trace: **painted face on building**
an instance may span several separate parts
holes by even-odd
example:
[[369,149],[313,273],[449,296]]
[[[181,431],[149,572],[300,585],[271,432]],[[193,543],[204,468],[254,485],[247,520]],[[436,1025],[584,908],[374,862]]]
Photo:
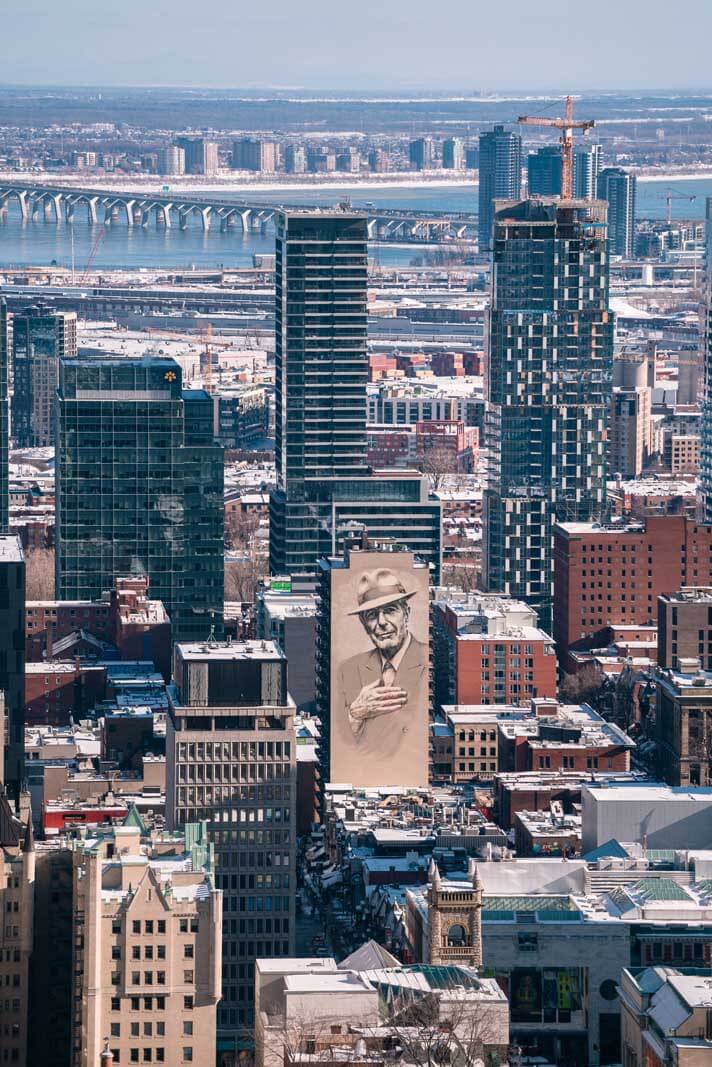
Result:
[[405,642],[409,631],[410,610],[407,600],[399,600],[361,612],[360,617],[363,626],[375,646],[384,657],[391,659],[396,655]]

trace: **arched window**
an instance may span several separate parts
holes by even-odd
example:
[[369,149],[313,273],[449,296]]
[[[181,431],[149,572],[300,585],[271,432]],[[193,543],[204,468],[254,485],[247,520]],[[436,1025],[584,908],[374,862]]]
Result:
[[465,928],[460,924],[454,924],[449,929],[447,935],[447,944],[451,947],[465,946],[467,937]]

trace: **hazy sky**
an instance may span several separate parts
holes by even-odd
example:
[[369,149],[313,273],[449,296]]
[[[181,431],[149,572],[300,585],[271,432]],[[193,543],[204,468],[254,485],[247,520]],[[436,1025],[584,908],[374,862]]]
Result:
[[0,81],[4,83],[213,86],[218,87],[275,86],[321,89],[418,87],[477,89],[518,88],[547,89],[702,87],[711,85],[712,0],[597,0],[586,4],[575,0],[365,0],[128,0],[2,0],[3,16],[0,37]]

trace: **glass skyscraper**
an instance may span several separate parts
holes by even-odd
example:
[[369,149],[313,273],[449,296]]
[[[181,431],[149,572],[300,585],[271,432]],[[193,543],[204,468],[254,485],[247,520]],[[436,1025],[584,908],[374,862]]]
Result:
[[213,437],[213,399],[203,390],[181,390],[181,367],[171,359],[80,358],[61,362],[58,412],[57,487],[57,594],[60,599],[94,599],[112,587],[115,577],[139,573],[149,575],[151,596],[162,600],[172,620],[174,640],[206,639],[213,624],[219,633],[223,615],[223,450]]
[[481,133],[479,139],[479,208],[478,231],[480,252],[490,250],[492,246],[492,229],[494,213],[494,203],[496,199],[511,200],[519,198],[521,194],[522,162],[522,140],[519,134],[505,130],[504,125],[495,125],[493,130]]
[[9,388],[9,341],[7,308],[5,300],[0,297],[0,535],[7,532],[9,528],[9,458],[10,413]]
[[554,521],[589,521],[606,517],[606,434],[611,392],[614,322],[609,306],[605,203],[529,200],[495,205],[493,272],[486,387],[489,403],[487,443],[493,463],[485,499],[485,576],[487,587],[527,601],[539,611],[540,625],[550,631],[553,592],[552,531]]
[[277,488],[270,500],[270,569],[273,574],[316,574],[318,558],[338,552],[342,529],[351,522],[364,522],[372,536],[396,539],[431,562],[437,577],[440,567],[440,503],[429,496],[425,479],[405,472],[373,474],[368,466],[366,429],[368,364],[367,333],[367,215],[350,211],[311,211],[281,212],[277,218],[276,269],[276,372],[275,433]]
[[560,196],[562,185],[562,161],[561,148],[558,144],[540,147],[535,153],[530,153],[527,157],[527,164],[528,192],[529,196]]
[[75,312],[62,312],[46,307],[30,307],[13,314],[13,382],[12,419],[13,435],[18,447],[46,447],[54,444],[56,394],[59,381],[59,363],[61,359],[77,356],[76,324]]

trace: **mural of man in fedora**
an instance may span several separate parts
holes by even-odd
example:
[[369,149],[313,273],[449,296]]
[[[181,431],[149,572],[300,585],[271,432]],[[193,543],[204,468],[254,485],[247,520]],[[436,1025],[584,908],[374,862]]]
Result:
[[411,633],[411,600],[418,595],[427,597],[427,591],[409,587],[393,569],[381,567],[362,572],[357,580],[355,603],[347,614],[358,618],[371,647],[346,659],[338,671],[332,726],[332,780],[364,785],[422,784],[427,781],[427,694],[428,648]]

